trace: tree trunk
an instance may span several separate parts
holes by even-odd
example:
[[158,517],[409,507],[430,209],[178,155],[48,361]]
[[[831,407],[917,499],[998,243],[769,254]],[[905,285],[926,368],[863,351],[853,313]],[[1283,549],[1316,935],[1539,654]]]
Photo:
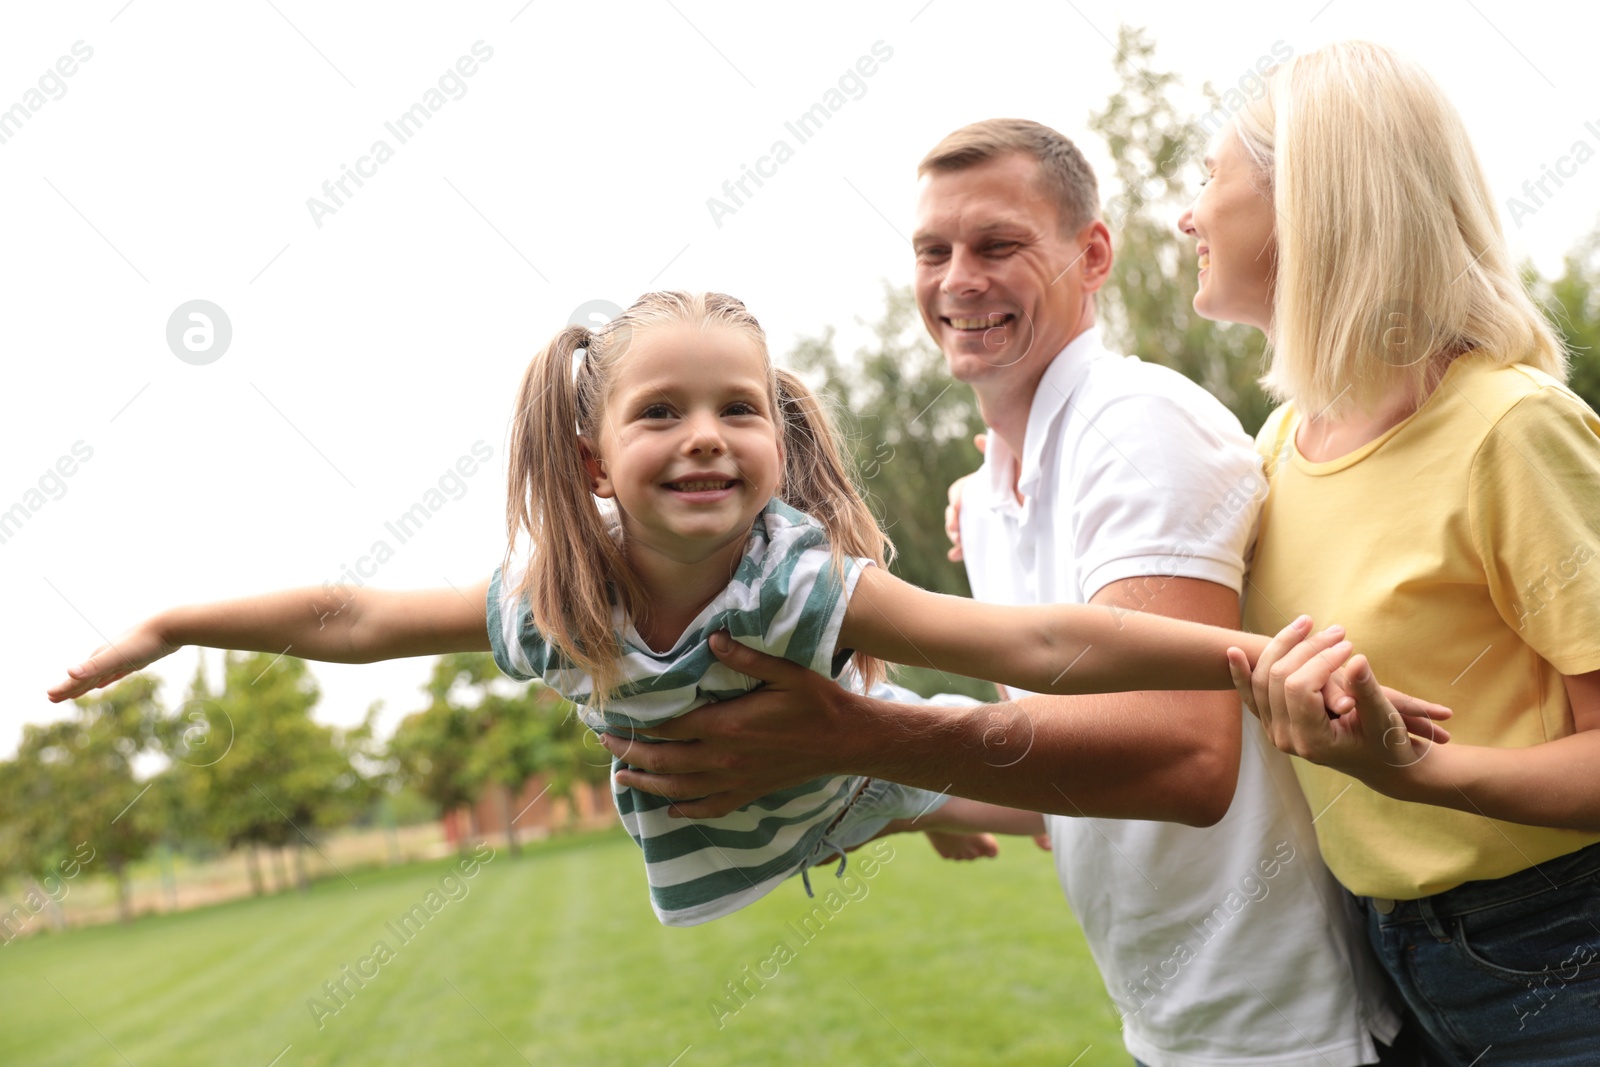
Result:
[[111,868],[117,883],[119,921],[125,924],[131,922],[132,916],[130,885],[125,863],[121,859],[111,862]]
[[480,842],[483,837],[476,801],[468,804],[468,820],[471,840],[474,845]]
[[502,784],[500,790],[502,809],[502,814],[509,852],[514,857],[520,855],[520,848],[513,819],[514,818],[512,810],[513,796],[511,787],[506,785]]
[[46,892],[40,882],[33,876],[29,874],[28,881],[32,891],[40,900],[47,902],[48,920],[52,928],[59,931],[67,928],[63,910],[60,905],[59,899]]
[[296,888],[302,893],[309,892],[309,883],[306,871],[304,855],[305,850],[303,841],[296,840],[294,847],[294,861]]
[[253,895],[257,897],[263,896],[265,891],[263,875],[260,864],[258,846],[255,841],[249,841],[246,855]]
[[384,826],[387,850],[386,855],[386,865],[391,868],[401,863],[401,854],[398,835],[393,812],[386,804],[384,810]]
[[280,846],[272,849],[273,860],[278,893],[288,891],[290,884],[287,869],[284,858],[284,849]]
[[172,859],[172,851],[169,841],[163,840],[160,845],[159,854],[160,859],[163,885],[166,892],[169,911],[177,911],[179,906],[176,883]]

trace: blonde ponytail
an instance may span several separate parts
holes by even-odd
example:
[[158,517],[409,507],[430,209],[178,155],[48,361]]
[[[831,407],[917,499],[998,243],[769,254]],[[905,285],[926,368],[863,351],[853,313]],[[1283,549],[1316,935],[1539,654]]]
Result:
[[[884,567],[893,555],[893,544],[874,518],[840,452],[839,435],[820,400],[801,379],[787,370],[775,370],[778,407],[784,427],[785,469],[780,494],[785,503],[816,518],[827,532],[837,572],[842,575],[846,556],[865,557]],[[883,660],[859,654],[854,658],[855,667],[867,689],[885,677],[886,669]]]
[[[579,434],[595,442],[606,383],[596,369],[596,335],[583,326],[567,326],[534,357],[524,375],[512,424],[507,499],[507,565],[519,536],[526,533],[532,550],[512,603],[529,602],[533,624],[553,648],[593,680],[591,702],[600,707],[618,675],[621,650],[613,625],[612,604],[617,598],[629,612],[644,604],[638,585],[593,496]],[[578,351],[587,353],[576,375],[572,366]]]

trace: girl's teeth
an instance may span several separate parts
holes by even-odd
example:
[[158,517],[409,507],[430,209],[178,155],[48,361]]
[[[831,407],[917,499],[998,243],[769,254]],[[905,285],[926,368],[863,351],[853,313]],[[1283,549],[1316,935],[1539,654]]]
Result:
[[714,482],[686,482],[674,483],[675,488],[681,491],[694,492],[698,491],[719,490],[729,487],[732,483],[724,481]]
[[1203,270],[1209,268],[1209,253],[1198,256],[1198,269]]

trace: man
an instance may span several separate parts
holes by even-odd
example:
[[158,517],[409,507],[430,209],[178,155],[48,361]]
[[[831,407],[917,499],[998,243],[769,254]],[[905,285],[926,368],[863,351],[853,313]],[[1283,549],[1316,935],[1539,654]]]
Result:
[[[1129,1053],[1152,1067],[1253,1064],[1281,1067],[1349,1067],[1379,1059],[1373,1036],[1390,1042],[1399,1026],[1347,906],[1318,858],[1307,811],[1290,769],[1231,692],[1038,697],[960,710],[896,704],[850,694],[822,678],[719,639],[712,643],[725,663],[770,685],[745,699],[679,719],[660,735],[699,742],[628,751],[627,783],[668,796],[702,798],[677,805],[689,816],[727,811],[770,789],[827,773],[859,773],[1047,813],[1058,872],[1120,1014]],[[1173,371],[1106,352],[1095,326],[1095,294],[1108,276],[1113,255],[1092,172],[1069,140],[1036,122],[992,120],[957,130],[922,161],[914,243],[918,306],[954,377],[973,387],[990,433],[983,467],[966,484],[960,531],[975,597],[1002,603],[1086,602],[1238,628],[1240,592],[1263,479],[1250,440],[1216,399]]]

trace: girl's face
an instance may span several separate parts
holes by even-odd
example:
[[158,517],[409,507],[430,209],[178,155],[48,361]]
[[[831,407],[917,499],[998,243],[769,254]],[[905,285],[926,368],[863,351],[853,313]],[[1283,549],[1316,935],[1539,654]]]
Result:
[[777,492],[783,468],[780,427],[771,399],[769,369],[762,350],[747,336],[730,328],[674,324],[636,332],[618,367],[606,403],[599,442],[588,442],[594,493],[617,501],[627,541],[635,547],[648,547],[680,562],[698,562],[736,541],[742,545],[756,516]]
[[1199,287],[1194,300],[1195,311],[1206,319],[1242,323],[1267,331],[1271,320],[1276,249],[1275,215],[1266,177],[1255,169],[1231,125],[1218,139],[1205,161],[1209,176],[1194,204],[1178,221],[1179,230],[1196,240],[1199,263]]

